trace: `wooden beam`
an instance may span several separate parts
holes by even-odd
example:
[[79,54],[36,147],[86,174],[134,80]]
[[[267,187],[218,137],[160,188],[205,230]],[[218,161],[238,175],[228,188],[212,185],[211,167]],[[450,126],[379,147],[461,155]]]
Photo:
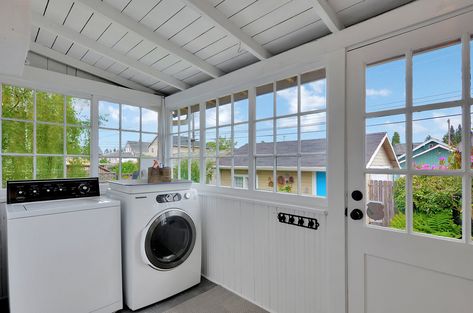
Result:
[[185,3],[190,7],[201,14],[203,16],[209,19],[218,26],[222,29],[229,35],[241,42],[242,46],[248,51],[259,59],[261,60],[269,58],[273,55],[263,47],[251,37],[245,33],[239,28],[228,20],[229,19],[219,11],[205,0],[181,0]]
[[87,6],[94,11],[102,15],[113,22],[122,26],[141,37],[149,41],[170,53],[182,59],[210,76],[215,78],[224,75],[225,73],[216,67],[208,63],[171,41],[134,20],[120,11],[104,2],[95,0],[79,0],[77,1]]
[[43,46],[37,43],[32,42],[30,45],[30,51],[43,56],[73,67],[96,76],[110,81],[122,86],[124,86],[132,89],[150,93],[156,93],[153,89],[149,88],[137,83],[101,69],[90,65],[77,59],[61,53],[49,48]]
[[335,33],[345,28],[337,14],[331,6],[326,0],[307,0],[313,7],[317,14],[332,33]]
[[33,12],[32,15],[32,22],[35,26],[46,29],[52,33],[68,39],[89,49],[101,55],[114,60],[114,61],[124,65],[172,86],[180,90],[184,90],[190,87],[188,84],[170,75],[159,71],[114,50],[66,27],[55,23],[37,13]]

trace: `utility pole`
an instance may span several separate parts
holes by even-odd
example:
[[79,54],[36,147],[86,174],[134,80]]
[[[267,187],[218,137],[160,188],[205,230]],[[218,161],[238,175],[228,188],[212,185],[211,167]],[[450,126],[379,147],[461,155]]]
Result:
[[450,119],[447,120],[448,126],[448,145],[451,146],[451,139],[450,124]]

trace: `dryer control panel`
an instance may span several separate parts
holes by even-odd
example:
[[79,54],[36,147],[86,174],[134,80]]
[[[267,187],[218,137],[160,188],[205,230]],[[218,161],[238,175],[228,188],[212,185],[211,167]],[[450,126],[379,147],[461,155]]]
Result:
[[12,181],[7,181],[7,203],[17,203],[52,200],[89,197],[100,196],[99,181],[97,177],[91,178],[65,179],[34,180]]
[[[163,203],[176,202],[182,200],[182,195],[179,193],[170,193],[166,194],[161,194],[157,195],[156,200],[159,203]],[[187,197],[186,199],[188,199]]]

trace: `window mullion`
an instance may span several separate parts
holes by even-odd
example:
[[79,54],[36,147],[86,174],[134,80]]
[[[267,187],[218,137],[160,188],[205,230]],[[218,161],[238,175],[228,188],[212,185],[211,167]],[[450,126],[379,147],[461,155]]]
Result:
[[[1,81],[0,82],[0,105],[1,103],[0,108],[0,147],[3,147],[3,140],[2,142],[3,134],[3,110],[2,112],[3,105],[3,85]],[[2,185],[1,187],[3,187],[3,150],[4,149],[0,150],[0,182]]]
[[234,180],[234,141],[235,143],[234,136],[234,95],[232,94],[230,95],[231,105],[231,140],[230,138],[231,146],[230,148],[232,160],[231,163],[231,178],[230,187],[233,188],[235,187]]
[[36,179],[37,165],[37,156],[36,158],[37,152],[37,133],[36,135],[37,127],[37,104],[36,106],[37,98],[37,92],[38,91],[34,90],[33,105],[33,179]]
[[413,177],[410,172],[412,169],[412,117],[413,89],[413,64],[412,60],[413,56],[412,51],[408,51],[406,54],[406,123],[406,168],[408,169],[408,173],[406,177],[406,231],[411,234],[413,230],[413,210],[412,181]]
[[255,119],[256,111],[256,87],[251,87],[248,91],[248,109],[249,113],[248,130],[249,133],[248,138],[249,155],[248,174],[248,189],[252,191],[256,189],[256,183],[255,160],[255,153],[256,131],[255,133],[256,125]]
[[216,98],[216,144],[216,156],[215,160],[216,168],[216,176],[217,180],[216,182],[216,186],[220,186],[220,180],[219,161],[219,115],[219,98]]
[[277,87],[276,82],[273,82],[273,192],[277,192],[277,146],[277,134],[276,130],[277,124],[276,114],[277,106]]
[[99,177],[99,118],[98,101],[96,96],[92,95],[91,104],[90,108],[91,112],[90,116],[91,118],[91,123],[90,146],[90,167],[89,172],[90,170],[90,175]]
[[119,104],[119,132],[118,130],[119,138],[118,154],[119,158],[119,176],[118,174],[119,179],[122,179],[122,160],[121,156],[122,156],[121,152],[122,142],[122,104]]
[[301,143],[301,76],[297,74],[297,130],[297,151],[298,155],[297,160],[297,195],[301,195],[302,184],[301,183],[302,179],[301,166],[301,150],[302,152]]
[[66,122],[66,117],[67,101],[67,97],[65,94],[63,97],[64,101],[63,102],[63,177],[67,177],[67,136],[66,129],[67,131]]
[[199,139],[200,137],[199,148],[199,153],[200,161],[199,159],[200,164],[199,168],[200,172],[200,183],[205,185],[206,181],[206,154],[205,156],[206,148],[205,150],[206,144],[206,134],[205,115],[206,111],[205,106],[205,102],[201,102],[199,105],[200,115],[199,113],[200,118],[200,122],[199,120],[200,125],[199,130],[200,134]]
[[193,125],[191,124],[193,120],[191,110],[191,105],[187,106],[187,129],[188,127],[187,134],[187,146],[188,152],[187,150],[188,156],[187,164],[188,168],[188,180],[192,180],[191,165],[191,155],[192,157],[191,148],[191,135],[192,127]]

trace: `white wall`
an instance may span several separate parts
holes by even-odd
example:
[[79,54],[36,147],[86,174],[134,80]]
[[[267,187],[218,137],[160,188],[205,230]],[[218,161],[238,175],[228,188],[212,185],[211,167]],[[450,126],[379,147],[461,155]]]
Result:
[[[270,205],[260,201],[247,200],[215,194],[200,194],[202,215],[203,259],[202,267],[203,273],[208,279],[225,287],[271,312],[286,313],[327,313],[327,287],[325,278],[326,270],[326,242],[327,226],[325,214],[321,211],[304,208]],[[321,225],[315,230],[279,223],[277,219],[277,212],[281,212],[316,218]]]

